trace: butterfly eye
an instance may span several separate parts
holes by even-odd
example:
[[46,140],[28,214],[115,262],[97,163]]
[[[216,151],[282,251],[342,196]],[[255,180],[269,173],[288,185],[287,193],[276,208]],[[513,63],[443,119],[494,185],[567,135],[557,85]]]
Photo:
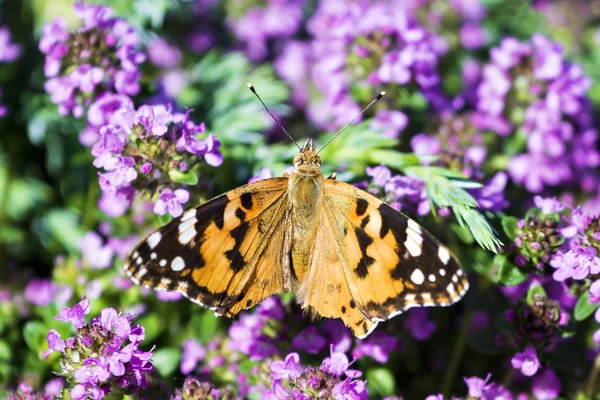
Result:
[[297,166],[301,165],[306,163],[306,157],[304,154],[300,153],[301,154],[296,155],[294,159],[294,165]]

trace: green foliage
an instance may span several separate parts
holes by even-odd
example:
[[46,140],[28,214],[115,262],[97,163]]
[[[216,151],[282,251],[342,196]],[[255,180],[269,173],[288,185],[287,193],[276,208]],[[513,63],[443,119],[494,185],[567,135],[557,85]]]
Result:
[[519,284],[526,280],[528,276],[528,274],[509,261],[505,254],[497,254],[494,259],[493,264],[499,266],[497,277],[498,282],[505,286],[514,286]]
[[375,396],[379,396],[383,397],[393,395],[396,391],[396,382],[394,376],[390,370],[385,368],[370,368],[367,373],[367,385],[369,390],[369,394]]
[[153,360],[154,367],[157,369],[161,376],[166,377],[171,376],[175,372],[178,367],[180,363],[181,357],[181,349],[178,347],[164,347],[154,351]]
[[[502,243],[496,236],[490,224],[480,212],[475,209],[478,205],[475,199],[463,187],[475,187],[478,185],[464,180],[462,174],[453,171],[435,167],[412,166],[403,169],[407,175],[419,178],[425,181],[428,195],[431,202],[433,203],[432,210],[436,209],[433,206],[452,209],[460,225],[469,228],[474,238],[480,246],[495,253]],[[463,178],[461,179],[451,179],[453,178]]]
[[600,307],[600,302],[592,304],[590,302],[590,296],[591,296],[589,291],[585,291],[579,298],[576,304],[574,312],[574,316],[576,321],[582,321],[586,319]]

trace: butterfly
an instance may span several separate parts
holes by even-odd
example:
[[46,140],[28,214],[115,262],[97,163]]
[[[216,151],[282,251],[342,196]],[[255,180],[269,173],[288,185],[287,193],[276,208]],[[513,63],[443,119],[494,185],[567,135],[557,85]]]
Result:
[[322,161],[313,141],[309,139],[294,159],[295,172],[279,177],[260,180],[227,192],[185,212],[143,239],[132,251],[125,265],[126,272],[136,284],[160,290],[180,292],[190,300],[214,311],[216,315],[232,317],[277,293],[292,291],[299,305],[313,316],[341,319],[357,338],[366,338],[380,322],[390,319],[413,307],[426,306],[449,306],[462,298],[470,285],[459,262],[450,250],[412,219],[394,209],[373,195],[350,184],[336,180],[335,174],[327,178],[321,173]]

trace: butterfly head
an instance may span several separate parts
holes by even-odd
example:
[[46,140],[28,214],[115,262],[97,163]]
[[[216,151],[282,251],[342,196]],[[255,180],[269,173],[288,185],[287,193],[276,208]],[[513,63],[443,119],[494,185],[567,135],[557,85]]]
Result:
[[320,168],[322,164],[322,160],[316,153],[315,145],[312,139],[308,139],[303,147],[301,152],[296,155],[294,159],[294,165],[298,171],[298,172],[306,174],[315,174],[320,172]]

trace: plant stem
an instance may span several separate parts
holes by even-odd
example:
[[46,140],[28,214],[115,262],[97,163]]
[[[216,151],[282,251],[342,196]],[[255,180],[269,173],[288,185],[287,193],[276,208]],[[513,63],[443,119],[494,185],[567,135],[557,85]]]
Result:
[[453,346],[452,354],[448,368],[446,370],[442,383],[441,391],[445,398],[450,396],[459,367],[462,361],[466,346],[466,342],[469,330],[472,320],[472,312],[470,311],[465,312],[463,321]]
[[596,357],[586,385],[586,394],[587,398],[591,398],[594,393],[596,386],[597,379],[600,372],[600,351]]

